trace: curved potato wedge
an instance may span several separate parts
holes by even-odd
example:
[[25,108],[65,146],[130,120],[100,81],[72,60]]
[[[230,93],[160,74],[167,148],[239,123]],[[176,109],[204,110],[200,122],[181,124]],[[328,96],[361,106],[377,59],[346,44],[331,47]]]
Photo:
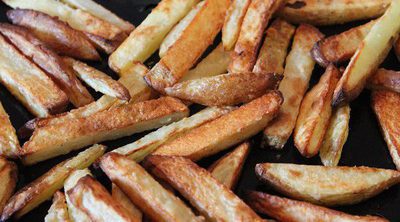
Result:
[[138,220],[136,221],[142,221],[143,215],[143,214],[132,202],[123,192],[117,185],[113,183],[112,186],[112,198],[114,199],[121,204],[125,211],[126,211],[132,216]]
[[355,204],[372,197],[392,186],[400,182],[400,172],[392,170],[366,167],[331,167],[306,165],[264,163],[257,164],[255,169],[257,177],[262,181],[269,184],[282,193],[296,199],[302,200],[321,205],[331,206]]
[[16,186],[16,185],[18,178],[18,169],[15,163],[8,161],[4,158],[0,156],[0,179],[1,177],[0,184],[0,213],[2,213],[4,208],[5,208],[6,204],[12,195]]
[[245,16],[249,6],[251,2],[251,0],[233,0],[227,12],[222,30],[222,40],[223,46],[225,50],[232,50],[234,47],[239,36],[240,30]]
[[378,90],[380,89],[385,90],[389,90],[395,92],[400,93],[400,71],[396,71],[388,70],[381,68],[377,70],[377,72],[370,78],[369,78],[367,87],[371,89]]
[[47,222],[71,222],[70,218],[69,217],[68,210],[64,193],[58,191],[54,194],[53,198],[53,202],[49,210],[48,209],[48,213],[45,217],[44,221]]
[[[18,156],[20,148],[19,142],[14,128],[11,123],[8,115],[0,102],[0,155],[3,156],[11,158],[15,158]],[[0,211],[1,213],[1,209],[0,207]]]

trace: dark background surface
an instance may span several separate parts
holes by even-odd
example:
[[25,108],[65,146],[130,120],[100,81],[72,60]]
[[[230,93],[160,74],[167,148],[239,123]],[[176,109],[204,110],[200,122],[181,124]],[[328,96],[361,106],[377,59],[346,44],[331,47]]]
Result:
[[[377,121],[370,105],[370,95],[369,91],[364,91],[358,99],[351,103],[351,115],[349,136],[344,148],[339,165],[344,166],[365,166],[395,169],[385,143],[381,135]],[[245,164],[243,172],[235,192],[240,196],[247,190],[259,190],[274,193],[274,191],[257,180],[254,171],[255,164],[263,162],[278,162],[304,164],[313,164],[322,165],[318,157],[307,159],[301,156],[293,145],[293,138],[289,139],[288,143],[282,151],[275,151],[268,149],[261,149],[260,144],[262,135],[260,134],[252,138],[252,150]],[[362,215],[366,214],[383,216],[392,221],[400,221],[400,186],[397,185],[368,200],[356,205],[337,208],[337,209],[348,213]],[[157,0],[96,0],[101,4],[123,18],[137,26],[158,2]],[[0,99],[9,115],[14,126],[17,129],[34,117],[0,84]],[[49,160],[30,167],[25,167],[18,163],[19,173],[18,189],[48,171],[51,167],[65,159],[77,155],[78,151],[67,155]],[[43,221],[52,201],[47,201],[23,217],[20,221]],[[113,141],[103,143],[111,150],[136,140],[147,133],[136,134],[136,135]],[[328,27],[320,27],[321,31],[327,35],[338,33],[357,25],[363,24],[365,22],[356,22],[350,24]],[[392,51],[382,66],[389,69],[399,70],[399,64]],[[103,54],[103,62],[89,63],[116,78],[118,77],[107,67],[107,58]],[[107,187],[111,186],[101,170],[91,169],[98,179]],[[315,84],[324,70],[316,65],[311,81],[311,85]],[[222,156],[225,152],[201,161],[200,165],[205,167]],[[4,3],[0,3],[0,21],[7,22],[5,12],[9,9]],[[151,67],[159,60],[155,54],[146,64]],[[202,107],[196,106],[191,109],[195,112]],[[92,91],[96,98],[100,96]]]

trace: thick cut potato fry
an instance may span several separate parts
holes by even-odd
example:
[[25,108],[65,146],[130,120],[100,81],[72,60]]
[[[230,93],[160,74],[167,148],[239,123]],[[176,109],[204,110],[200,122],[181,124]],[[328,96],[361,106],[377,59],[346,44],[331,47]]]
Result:
[[132,202],[123,192],[118,186],[113,183],[112,186],[112,198],[114,199],[121,204],[125,211],[126,211],[132,216],[138,220],[136,221],[142,221],[143,215],[143,214]]
[[137,206],[148,216],[155,221],[167,221],[176,222],[180,221],[184,222],[188,221],[202,221],[201,218],[196,217],[192,211],[177,197],[163,187],[137,163],[119,154],[111,153],[103,157],[100,162],[100,167],[106,174],[131,200]]
[[19,218],[53,196],[56,191],[62,188],[65,180],[74,169],[81,169],[86,168],[92,164],[98,157],[102,156],[105,151],[105,147],[100,145],[94,145],[94,146],[80,153],[76,156],[60,163],[55,166],[49,171],[29,184],[24,187],[11,197],[3,211],[1,218],[2,221],[6,220],[13,215],[17,218]]
[[48,209],[48,213],[45,217],[44,221],[47,222],[71,222],[70,218],[69,217],[68,210],[64,193],[58,191],[54,194],[53,198],[53,202],[49,210]]
[[12,195],[14,191],[17,182],[18,176],[17,172],[18,170],[16,164],[10,161],[8,161],[2,157],[0,157],[0,178],[1,176],[0,185],[0,213],[2,213],[4,208],[5,208],[7,202]]
[[25,143],[21,152],[21,157],[24,164],[30,165],[57,156],[62,155],[95,143],[115,139],[160,127],[188,116],[189,110],[183,103],[176,99],[169,97],[161,97],[163,98],[138,103],[125,105],[106,111],[100,112],[84,118],[70,119],[63,123],[46,126],[36,130],[28,142]]
[[[19,142],[14,128],[11,123],[8,115],[0,102],[0,155],[3,156],[11,158],[15,158],[18,156],[20,148]],[[1,208],[0,211],[1,213]]]
[[252,101],[229,113],[219,118],[191,130],[185,134],[170,142],[158,148],[154,154],[159,155],[184,156],[196,161],[204,157],[212,155],[228,148],[243,141],[256,134],[266,126],[278,113],[283,100],[281,94],[276,91],[271,91],[265,95]]
[[100,56],[99,55],[94,47],[83,33],[70,27],[67,23],[61,21],[56,18],[41,12],[27,9],[17,9],[13,10],[8,10],[7,15],[8,19],[14,24],[28,28],[34,35],[48,46],[58,53],[80,59],[91,60],[99,60]]
[[343,74],[335,90],[333,102],[333,106],[342,105],[355,99],[362,91],[368,79],[377,69],[380,64],[381,64],[388,54],[400,31],[400,6],[400,0],[393,0],[390,6],[382,17],[378,20],[364,39],[357,50]]
[[331,25],[347,23],[352,21],[376,18],[382,15],[390,4],[391,0],[359,0],[355,1],[343,0],[288,0],[285,5],[279,13],[279,15],[289,21],[297,24],[304,23],[321,26],[322,25]]
[[326,166],[337,166],[339,162],[344,144],[345,144],[348,136],[349,131],[350,111],[350,105],[345,106],[336,108],[333,112],[331,119],[320,150],[320,154],[321,162]]
[[342,221],[351,222],[390,222],[382,217],[370,216],[355,216],[340,212],[340,211],[333,210],[323,207],[311,204],[306,202],[298,201],[271,195],[264,193],[252,191],[248,193],[247,198],[247,203],[256,211],[263,214],[266,214],[280,221],[303,222],[317,221],[332,222]]
[[257,72],[274,73],[283,75],[284,69],[284,65],[287,54],[287,51],[294,33],[295,31],[295,27],[283,20],[277,18],[266,31],[266,35],[263,46],[260,50],[257,60],[256,64],[254,67],[253,72],[259,73]]
[[315,43],[320,40],[323,36],[316,28],[308,25],[300,25],[296,31],[292,48],[286,60],[286,64],[284,73],[284,77],[279,86],[279,90],[282,92],[284,99],[280,112],[278,115],[264,131],[264,146],[269,146],[273,148],[282,149],[294,129],[301,102],[309,84],[309,82],[315,63],[309,53]]
[[306,201],[317,204],[330,206],[339,205],[349,205],[357,203],[367,199],[400,182],[400,173],[397,171],[384,169],[364,167],[332,167],[307,165],[285,164],[264,163],[256,165],[256,174],[260,180],[272,186],[277,190],[293,198]]
[[174,188],[178,191],[204,216],[210,221],[262,221],[262,219],[253,211],[239,198],[231,191],[226,187],[218,182],[211,174],[188,159],[182,157],[164,156],[151,156],[146,159],[145,165],[152,173],[169,183]]
[[382,69],[378,69],[376,73],[368,80],[368,88],[377,90],[382,89],[386,90],[390,90],[394,92],[400,93],[400,71],[396,71],[388,70],[381,68]]
[[250,151],[250,142],[245,142],[237,147],[234,151],[230,152],[210,166],[208,170],[217,181],[224,185],[231,190],[233,190],[237,183],[239,179],[243,166],[248,155]]
[[163,127],[130,144],[124,146],[119,148],[112,151],[129,157],[131,159],[137,162],[141,161],[148,155],[155,151],[159,147],[163,144],[165,144],[182,135],[192,129],[218,118],[234,109],[235,108],[229,107],[223,107],[219,108],[215,107],[210,107],[212,108],[207,108],[189,117],[183,119],[179,121]]
[[243,21],[249,6],[251,2],[251,0],[233,0],[227,12],[222,30],[222,42],[225,50],[232,50],[234,47],[239,36],[239,35]]
[[334,65],[330,65],[326,70],[326,71],[321,77],[319,82],[305,95],[300,108],[293,136],[295,145],[299,152],[304,156],[308,158],[312,157],[318,154],[320,148],[324,140],[325,134],[328,128],[332,112],[331,104],[332,100],[333,92],[340,77],[340,72]]
[[229,0],[207,0],[188,26],[185,29],[177,40],[156,65],[152,68],[150,72],[145,75],[146,82],[153,88],[160,92],[163,92],[165,88],[173,85],[179,81],[196,62],[197,60],[209,46],[213,43],[214,39],[220,30],[224,20],[226,11],[229,6],[230,2]]

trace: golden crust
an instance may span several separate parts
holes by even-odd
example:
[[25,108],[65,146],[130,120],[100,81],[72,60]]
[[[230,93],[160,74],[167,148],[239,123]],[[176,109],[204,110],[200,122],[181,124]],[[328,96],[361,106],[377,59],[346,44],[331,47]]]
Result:
[[119,202],[125,210],[126,211],[132,216],[136,218],[138,221],[142,221],[143,215],[143,214],[132,202],[123,192],[117,185],[113,183],[112,186],[112,198]]
[[66,202],[66,198],[63,192],[58,191],[54,194],[53,198],[53,202],[49,210],[48,209],[48,213],[45,217],[44,221],[47,222],[71,222],[69,216]]
[[18,179],[18,175],[17,173],[18,169],[15,163],[8,161],[2,157],[0,157],[0,178],[1,176],[0,185],[0,213],[3,212],[4,207],[5,208],[6,204],[12,195],[14,191]]
[[14,128],[11,123],[8,115],[0,102],[0,155],[3,156],[11,158],[16,158],[18,155],[20,148],[19,142]]
[[251,0],[233,0],[226,14],[224,24],[222,30],[222,40],[223,46],[225,50],[231,50],[233,49],[238,38],[243,21],[249,6],[251,2]]
[[377,71],[373,76],[369,78],[367,87],[371,89],[377,90],[382,89],[386,90],[390,90],[394,92],[400,93],[400,71],[396,71],[388,70],[381,68],[377,70]]

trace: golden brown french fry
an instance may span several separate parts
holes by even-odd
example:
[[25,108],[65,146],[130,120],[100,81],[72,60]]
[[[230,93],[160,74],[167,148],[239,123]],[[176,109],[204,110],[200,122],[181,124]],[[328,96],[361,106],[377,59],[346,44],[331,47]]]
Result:
[[233,0],[227,12],[222,30],[222,42],[225,50],[231,50],[233,49],[238,38],[243,21],[249,6],[251,2],[251,0]]
[[237,183],[239,179],[243,166],[248,155],[250,151],[250,142],[245,142],[240,145],[233,151],[227,154],[209,167],[208,170],[215,179],[219,182],[224,185],[231,190],[233,190]]
[[256,211],[263,214],[266,214],[280,221],[302,222],[309,221],[316,221],[333,222],[337,221],[358,222],[390,222],[382,217],[370,216],[355,216],[351,215],[338,211],[315,205],[305,202],[288,199],[259,192],[252,191],[247,194],[247,203]]
[[325,134],[328,128],[332,112],[332,108],[331,105],[333,92],[340,77],[340,71],[332,64],[328,66],[325,72],[321,77],[319,81],[305,96],[300,107],[293,135],[295,146],[302,155],[308,158],[312,157],[318,154],[320,148],[324,140]]
[[184,156],[196,161],[204,157],[212,155],[228,148],[243,141],[256,134],[266,126],[278,113],[281,105],[283,101],[282,96],[278,91],[271,91],[265,95],[252,101],[229,113],[219,118],[191,130],[185,134],[170,142],[158,148],[154,154],[159,155]]
[[7,202],[12,195],[14,191],[17,181],[18,177],[17,170],[18,172],[17,166],[13,162],[9,161],[2,157],[0,157],[0,178],[1,176],[0,185],[0,213],[2,212],[5,207]]
[[382,68],[381,68],[377,70],[377,72],[370,78],[369,78],[367,87],[371,89],[379,90],[380,89],[390,90],[394,92],[400,93],[400,72],[398,71],[387,70]]
[[[229,7],[230,1],[228,0],[206,0],[203,6],[177,40],[156,65],[152,68],[150,72],[145,75],[145,80],[150,86],[158,91],[163,92],[165,88],[173,85],[179,81],[195,63],[198,59],[212,42],[220,30],[222,26],[227,8]],[[186,53],[189,48],[191,53]]]
[[151,156],[146,159],[146,167],[154,174],[161,179],[166,181],[178,191],[204,216],[211,221],[262,221],[262,219],[254,212],[245,203],[226,187],[218,182],[211,174],[188,159],[182,157],[170,156]]
[[80,153],[76,156],[60,163],[55,166],[49,171],[29,184],[24,187],[11,197],[3,211],[1,218],[2,221],[9,219],[13,214],[15,218],[19,218],[53,196],[56,191],[62,188],[65,180],[74,169],[81,169],[86,168],[92,164],[98,157],[102,156],[105,151],[105,147],[100,145],[95,145]]
[[258,51],[261,44],[264,31],[267,26],[270,19],[274,13],[281,5],[283,1],[281,0],[253,0],[250,4],[247,11],[242,24],[237,42],[236,42],[234,51],[232,53],[232,60],[229,66],[229,72],[233,73],[246,72],[251,72],[253,69],[256,62],[257,56]]
[[254,67],[253,72],[259,73],[257,72],[274,73],[283,75],[284,69],[284,65],[287,54],[287,51],[294,33],[295,31],[295,27],[287,22],[281,19],[276,19],[266,31],[266,35],[263,46],[260,50],[257,60],[256,64]]
[[382,17],[378,20],[364,39],[357,50],[343,74],[335,90],[333,102],[333,106],[342,105],[355,99],[362,91],[368,79],[377,69],[386,57],[390,50],[400,31],[400,20],[398,19],[400,16],[400,0],[393,0],[390,6]]
[[335,108],[332,114],[328,128],[320,150],[320,154],[321,162],[326,166],[337,166],[339,162],[341,155],[343,147],[347,139],[349,130],[350,110],[350,105]]
[[137,163],[119,154],[113,153],[109,153],[102,158],[100,162],[100,167],[106,174],[131,200],[137,206],[148,216],[155,221],[167,221],[176,222],[180,221],[184,222],[189,221],[202,221],[201,218],[195,216],[194,214],[180,199],[164,188],[153,178]]
[[289,21],[297,24],[304,23],[315,25],[328,25],[341,24],[353,21],[375,18],[382,15],[390,4],[391,0],[367,0],[359,1],[337,0],[332,1],[330,0],[288,0],[285,5],[279,13],[279,15]]
[[53,198],[53,202],[44,220],[46,222],[71,222],[70,218],[69,217],[68,210],[64,193],[58,191],[54,194]]
[[304,200],[315,204],[331,206],[342,205],[348,205],[358,203],[374,196],[394,185],[400,182],[400,173],[397,171],[384,169],[365,167],[332,167],[312,165],[282,164],[276,163],[264,163],[257,164],[255,169],[257,177],[262,181],[272,186],[280,192],[295,199]]
[[[3,156],[11,158],[15,158],[18,156],[20,148],[19,142],[14,128],[11,123],[8,115],[0,102],[0,155]],[[1,213],[1,209],[0,207],[0,211]]]
[[294,129],[299,110],[300,105],[304,95],[308,87],[310,78],[315,64],[309,52],[315,43],[320,40],[323,36],[317,29],[312,26],[306,25],[300,25],[296,31],[292,48],[286,60],[286,64],[284,73],[284,77],[279,86],[279,90],[283,93],[284,101],[279,114],[264,131],[264,146],[269,146],[273,148],[282,149]]
[[143,215],[143,214],[132,202],[123,192],[118,186],[113,183],[112,186],[112,198],[114,199],[121,204],[125,211],[127,211],[129,214],[137,219],[137,221],[142,221]]
[[56,18],[41,12],[27,9],[16,9],[7,11],[7,18],[14,24],[28,28],[35,36],[55,51],[60,54],[80,59],[91,60],[99,60],[100,56],[99,55],[94,47],[83,33],[70,27],[67,23],[61,21]]

